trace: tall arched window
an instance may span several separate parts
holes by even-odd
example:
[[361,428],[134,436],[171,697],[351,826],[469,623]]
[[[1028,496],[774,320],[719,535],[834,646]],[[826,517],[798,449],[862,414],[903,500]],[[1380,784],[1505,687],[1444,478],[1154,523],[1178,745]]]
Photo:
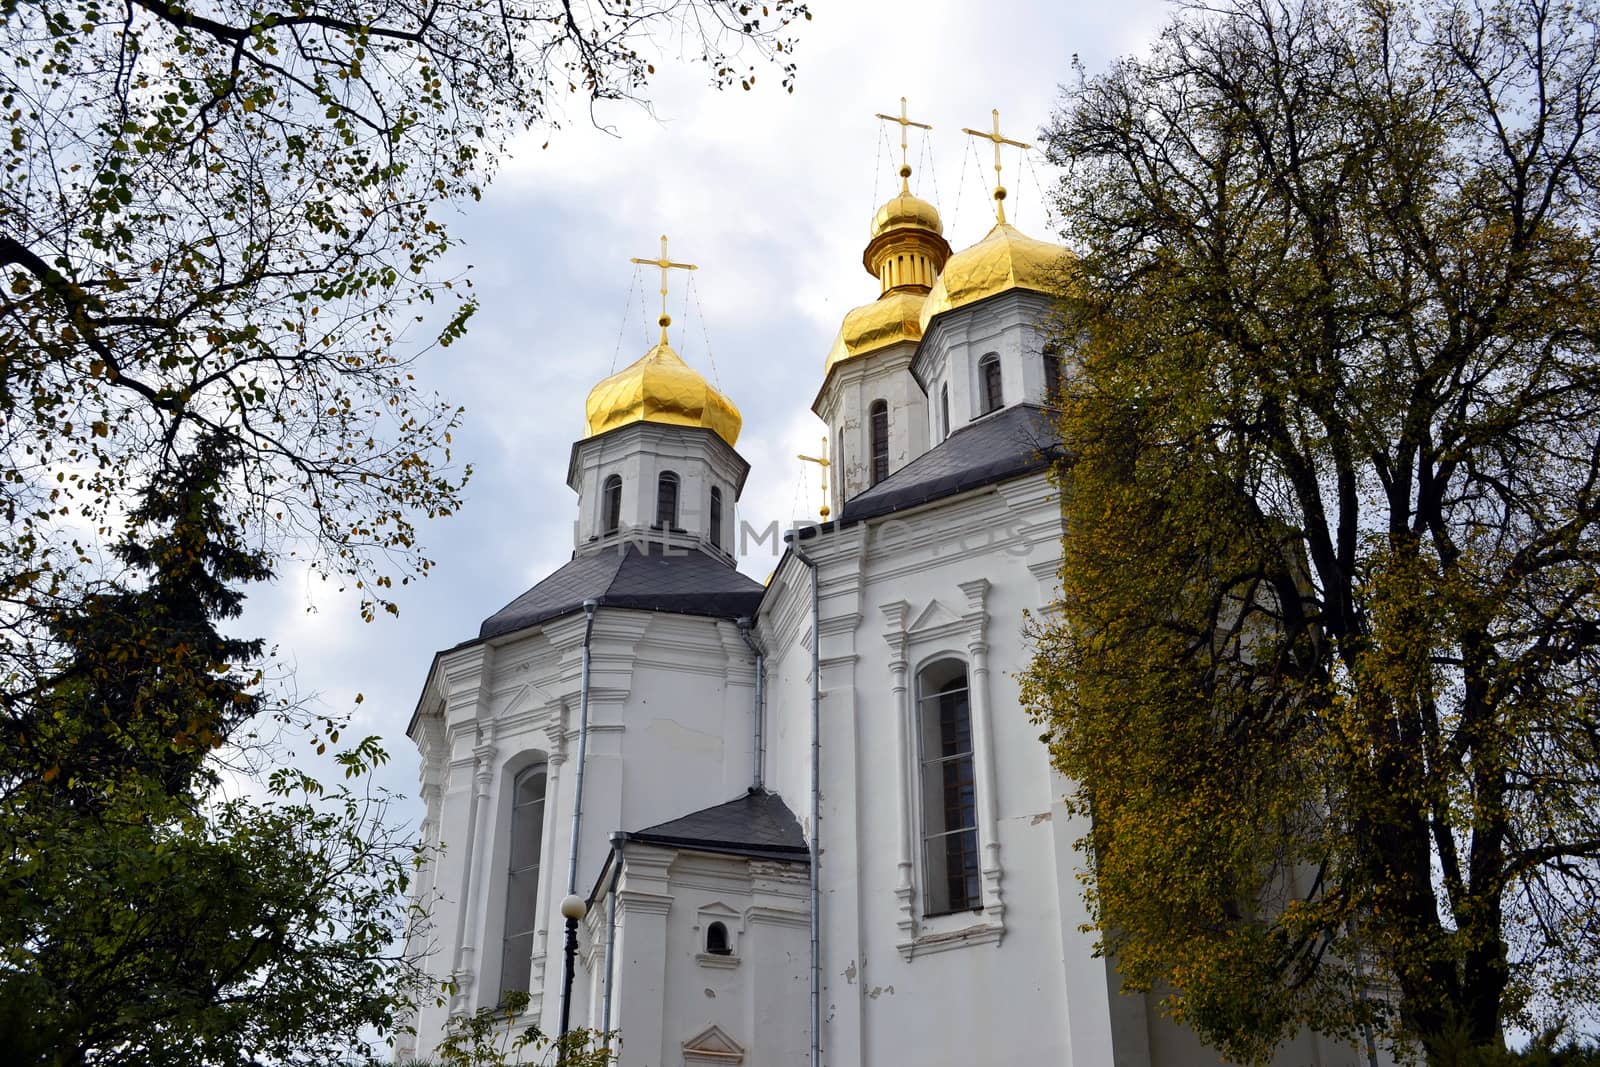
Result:
[[718,548],[722,547],[722,525],[723,521],[722,512],[722,495],[719,487],[712,487],[710,494],[709,519],[709,539],[712,546]]
[[940,419],[941,423],[940,432],[941,439],[949,435],[950,428],[949,386],[946,382],[941,385],[940,396]]
[[678,525],[678,502],[679,480],[675,473],[669,471],[660,473],[658,480],[658,493],[655,526],[661,529],[676,529]]
[[541,763],[520,772],[513,782],[510,824],[510,849],[501,970],[501,992],[528,992],[531,967],[531,955],[537,923],[537,890],[541,857],[547,770],[546,764]]
[[999,409],[1003,404],[1003,394],[1000,362],[998,355],[991,353],[982,358],[979,363],[979,374],[981,394],[981,414],[986,414]]
[[879,400],[870,405],[871,484],[875,485],[888,477],[889,471],[889,415],[886,401]]
[[613,474],[604,481],[602,496],[602,528],[605,535],[613,534],[619,531],[622,490],[622,480],[620,475]]
[[981,905],[976,790],[966,665],[958,659],[942,659],[923,669],[918,676],[918,719],[925,913],[930,915],[978,909]]

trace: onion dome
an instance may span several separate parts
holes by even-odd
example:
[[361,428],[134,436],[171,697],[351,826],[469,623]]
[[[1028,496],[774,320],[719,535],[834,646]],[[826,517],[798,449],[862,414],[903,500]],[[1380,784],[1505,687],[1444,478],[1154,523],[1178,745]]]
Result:
[[587,398],[587,428],[591,437],[632,422],[650,422],[679,426],[702,427],[713,431],[731,447],[736,444],[743,420],[735,405],[684,362],[665,340],[665,327],[669,321],[663,316],[663,340],[637,361],[595,385]]
[[881,295],[877,301],[848,312],[825,362],[825,374],[841,361],[904,341],[917,342],[921,340],[921,306],[951,252],[942,234],[942,221],[933,205],[909,193],[910,166],[901,166],[902,190],[877,211],[862,261],[866,270],[880,281]]
[[949,257],[925,300],[920,314],[919,325],[924,331],[932,319],[942,313],[1006,291],[1021,289],[1052,295],[1060,293],[1064,268],[1069,252],[1059,245],[1029,237],[1005,222],[1003,217],[979,243]]
[[824,369],[825,374],[841,361],[903,341],[918,342],[922,335],[920,320],[921,311],[927,292],[901,289],[889,292],[875,302],[854,309],[847,314],[830,350]]

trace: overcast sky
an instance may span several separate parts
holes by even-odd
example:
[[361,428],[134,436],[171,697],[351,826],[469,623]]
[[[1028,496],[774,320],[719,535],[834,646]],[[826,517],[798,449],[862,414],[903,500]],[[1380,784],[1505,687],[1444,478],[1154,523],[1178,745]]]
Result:
[[[1147,46],[1168,13],[1156,0],[1089,3],[998,0],[903,3],[813,0],[814,19],[800,31],[796,91],[783,93],[777,69],[761,68],[755,91],[711,91],[705,71],[665,54],[650,92],[655,115],[618,103],[598,114],[616,135],[596,131],[576,105],[564,127],[519,141],[481,203],[466,205],[455,225],[458,269],[469,265],[483,307],[463,342],[429,354],[416,370],[419,381],[467,409],[455,452],[475,469],[462,514],[423,526],[422,537],[438,564],[426,582],[399,591],[400,615],[363,624],[355,601],[300,573],[284,572],[273,587],[255,591],[242,630],[267,636],[293,674],[298,692],[329,712],[356,710],[354,735],[380,734],[394,759],[382,782],[414,798],[418,758],[404,731],[434,653],[475,636],[481,621],[570,558],[577,497],[564,484],[570,445],[584,430],[585,397],[595,382],[641,356],[656,335],[658,271],[636,274],[630,256],[655,257],[663,231],[670,236],[672,259],[699,264],[686,314],[684,273],[672,272],[672,343],[680,354],[733,400],[745,418],[737,449],[753,467],[739,510],[752,527],[814,516],[819,499],[815,473],[794,457],[818,448],[824,426],[810,411],[828,349],[845,312],[878,296],[860,261],[873,211],[897,188],[898,127],[874,119],[908,97],[911,118],[934,125],[931,135],[912,130],[913,190],[939,208],[953,249],[969,246],[991,226],[992,148],[960,133],[962,127],[988,128],[993,107],[1011,138],[1036,142],[1078,55],[1091,73]],[[1030,168],[1006,149],[1009,220],[1032,236],[1053,236],[1044,194],[1058,178],[1036,151]],[[761,581],[776,561],[767,547],[742,559],[740,568]],[[421,808],[413,799],[397,812],[415,824]]]

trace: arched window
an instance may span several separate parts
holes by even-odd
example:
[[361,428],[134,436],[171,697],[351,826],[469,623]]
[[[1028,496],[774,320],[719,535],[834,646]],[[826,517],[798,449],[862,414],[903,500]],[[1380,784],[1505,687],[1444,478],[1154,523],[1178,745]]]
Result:
[[510,855],[505,913],[501,975],[501,992],[528,992],[536,925],[537,889],[541,861],[547,767],[541,763],[524,770],[516,776],[512,788],[510,826]]
[[948,381],[941,385],[940,396],[940,419],[941,423],[940,432],[941,439],[948,436],[950,429],[949,389]]
[[1047,345],[1043,352],[1046,401],[1053,401],[1057,399],[1061,389],[1062,381],[1062,359],[1057,348],[1052,345]]
[[979,374],[982,403],[980,413],[987,414],[999,409],[1003,404],[1003,396],[1001,370],[998,354],[990,353],[982,358],[979,363]]
[[710,492],[709,523],[709,539],[712,546],[718,548],[722,547],[722,495],[719,487],[713,487]]
[[870,405],[871,484],[875,485],[889,476],[889,415],[886,401],[879,400]]
[[713,922],[707,927],[705,945],[705,952],[710,955],[728,956],[732,954],[727,928],[722,922]]
[[658,491],[655,527],[661,529],[676,529],[678,525],[678,501],[679,479],[675,473],[669,471],[661,473],[658,479]]
[[918,719],[925,913],[930,915],[979,909],[981,902],[975,777],[966,665],[958,659],[944,659],[925,667],[918,675]]
[[613,474],[604,481],[602,496],[602,526],[604,535],[614,534],[619,530],[622,492],[622,480],[620,475]]

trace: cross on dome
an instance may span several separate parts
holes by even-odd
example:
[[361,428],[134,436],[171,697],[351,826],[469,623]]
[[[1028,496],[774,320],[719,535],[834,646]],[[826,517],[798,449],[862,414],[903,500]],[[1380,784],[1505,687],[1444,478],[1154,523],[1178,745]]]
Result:
[[963,128],[963,132],[969,135],[990,140],[994,143],[996,180],[996,187],[993,195],[996,203],[997,222],[1002,224],[1006,222],[1003,205],[1007,193],[1000,181],[1002,168],[1001,155],[1001,145],[1011,145],[1027,151],[1033,147],[1031,144],[1009,139],[1001,135],[998,109],[992,110],[993,128],[992,132]]
[[646,259],[632,256],[630,260],[633,264],[657,266],[661,271],[661,288],[662,308],[658,323],[661,328],[661,345],[668,344],[667,329],[671,322],[667,307],[668,285],[668,269],[698,270],[697,265],[670,261],[668,254],[668,237],[664,234],[660,237],[661,249],[659,259]]
[[899,173],[902,179],[902,195],[909,195],[909,177],[912,172],[908,159],[907,129],[912,126],[925,130],[932,130],[931,125],[911,120],[907,117],[907,101],[905,97],[900,97],[900,116],[896,116],[877,113],[877,119],[898,123],[901,128],[901,136],[900,145],[902,153],[902,164]]

